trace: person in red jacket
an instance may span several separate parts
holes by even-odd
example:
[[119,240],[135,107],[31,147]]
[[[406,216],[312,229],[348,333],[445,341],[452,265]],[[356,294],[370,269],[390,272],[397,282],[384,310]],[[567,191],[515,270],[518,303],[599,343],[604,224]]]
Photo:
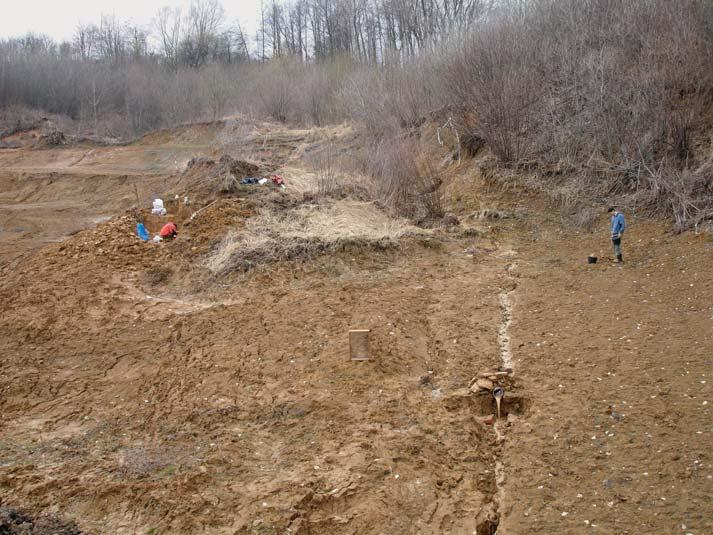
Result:
[[177,227],[175,223],[169,222],[161,228],[159,235],[164,240],[170,240],[174,239],[177,235]]

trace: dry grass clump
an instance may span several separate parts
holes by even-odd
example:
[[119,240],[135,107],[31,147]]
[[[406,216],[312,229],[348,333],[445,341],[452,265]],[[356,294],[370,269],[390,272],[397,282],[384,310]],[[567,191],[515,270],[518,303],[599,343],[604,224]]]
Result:
[[393,138],[383,137],[375,137],[361,154],[358,162],[358,170],[370,179],[368,188],[370,196],[386,207],[395,215],[408,218],[421,224],[442,219],[445,214],[441,187],[442,183],[441,173],[431,165],[428,156],[416,137],[397,136]]
[[403,220],[390,218],[371,203],[344,200],[325,205],[304,205],[278,213],[267,210],[261,211],[256,217],[249,219],[245,230],[231,232],[224,237],[205,262],[211,272],[220,274],[235,270],[247,270],[263,264],[280,261],[311,258],[320,253],[337,251],[352,246],[382,249],[397,246],[401,238],[410,235],[423,235],[429,232],[409,224]]

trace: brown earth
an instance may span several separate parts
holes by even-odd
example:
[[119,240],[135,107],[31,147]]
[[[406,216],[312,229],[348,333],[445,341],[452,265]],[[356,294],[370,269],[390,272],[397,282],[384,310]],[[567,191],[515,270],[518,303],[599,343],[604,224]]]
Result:
[[48,243],[56,242],[82,229],[90,228],[139,203],[149,207],[151,196],[160,196],[166,199],[189,194],[192,201],[205,199],[204,191],[187,165],[193,158],[206,158],[218,162],[223,155],[229,154],[254,163],[268,171],[278,170],[314,147],[319,147],[325,138],[345,138],[350,130],[342,128],[326,128],[310,130],[289,130],[271,125],[232,119],[227,121],[180,127],[172,130],[163,130],[146,136],[134,143],[120,146],[100,146],[81,144],[42,149],[22,148],[0,149],[0,268],[15,261],[27,252]]
[[[88,241],[85,233],[45,250],[44,258],[11,274],[0,295],[8,305],[0,329],[4,358],[1,381],[3,395],[2,488],[5,499],[42,508],[57,507],[92,532],[137,533],[156,527],[165,532],[264,533],[291,531],[303,533],[410,530],[472,532],[486,519],[494,490],[494,436],[476,417],[491,412],[490,399],[467,394],[468,383],[478,369],[498,367],[495,334],[499,315],[497,296],[501,274],[498,257],[479,262],[464,254],[459,240],[432,249],[416,242],[398,253],[348,253],[303,265],[279,266],[234,280],[221,301],[148,295],[137,288],[142,274],[123,271],[127,265],[141,266],[129,245],[95,256],[102,227]],[[370,326],[376,362],[351,364],[345,348],[348,328]],[[450,305],[466,290],[480,314],[466,314]],[[169,256],[181,240],[153,250]]]
[[[93,212],[80,203],[65,214],[48,203],[87,197],[105,218],[135,204],[133,183],[123,185],[113,173],[131,167],[143,191],[180,182],[183,168],[156,164],[156,153],[218,158],[228,145],[219,140],[222,126],[159,132],[127,147],[107,148],[87,172],[66,171],[62,188],[39,177],[46,162],[64,161],[74,148],[0,153],[18,164],[0,171],[2,198],[35,230],[31,236],[0,240],[4,268],[0,285],[0,504],[32,515],[53,514],[76,522],[87,533],[387,534],[408,533],[500,534],[551,533],[713,533],[712,382],[713,270],[709,261],[713,243],[707,236],[672,235],[663,224],[635,220],[625,238],[625,266],[586,265],[587,254],[608,255],[605,218],[597,235],[565,231],[532,200],[485,191],[474,169],[459,169],[457,214],[470,228],[436,232],[429,238],[406,238],[398,249],[372,250],[356,247],[310,260],[272,264],[249,272],[217,277],[201,265],[224,231],[247,225],[255,211],[284,201],[244,194],[220,200],[180,227],[178,240],[160,245],[140,243],[133,235],[134,219],[127,214],[61,239],[92,222],[80,218]],[[508,364],[510,348],[514,377],[496,377],[507,390],[501,420],[493,427],[484,418],[496,411],[492,397],[468,390],[473,378]],[[273,146],[282,156],[267,166],[295,166],[319,141],[319,133],[279,131]],[[348,329],[371,328],[372,362],[348,361]],[[474,206],[493,208],[474,222],[468,216]],[[176,146],[207,139],[203,149]],[[230,154],[259,163],[254,152]]]
[[713,534],[713,289],[713,241],[710,236],[674,235],[665,224],[634,221],[624,240],[625,265],[617,268],[608,262],[589,266],[584,261],[593,250],[611,256],[601,235],[572,235],[549,225],[525,233],[515,274],[518,285],[513,328],[515,367],[531,402],[532,412],[508,434],[504,453],[508,474],[502,533]]

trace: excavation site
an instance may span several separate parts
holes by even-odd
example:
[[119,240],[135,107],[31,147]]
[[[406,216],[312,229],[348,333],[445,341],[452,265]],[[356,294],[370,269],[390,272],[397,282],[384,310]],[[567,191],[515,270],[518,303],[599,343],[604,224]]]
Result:
[[[78,29],[73,40],[0,35],[0,535],[390,535],[713,534],[713,138],[710,120],[712,38],[710,1],[646,2],[452,2],[265,2],[257,30],[238,34],[229,17],[243,15],[216,0],[195,0],[162,9],[141,44],[118,15]],[[108,53],[106,35],[116,35],[123,47]],[[454,21],[466,21],[479,31],[460,34]]]

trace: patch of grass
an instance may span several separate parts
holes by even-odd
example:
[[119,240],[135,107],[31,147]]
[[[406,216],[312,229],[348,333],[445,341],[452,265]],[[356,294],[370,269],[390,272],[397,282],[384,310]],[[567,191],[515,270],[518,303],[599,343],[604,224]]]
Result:
[[176,472],[177,468],[175,465],[169,465],[163,470],[163,474],[170,476],[174,474]]
[[206,266],[214,273],[221,274],[236,270],[248,270],[262,264],[288,260],[308,259],[322,253],[344,250],[353,247],[364,247],[383,249],[397,246],[401,238],[410,235],[428,236],[431,232],[412,226],[404,220],[391,218],[371,203],[342,200],[326,204],[304,205],[277,212],[265,209],[256,217],[250,219],[244,230],[231,232],[221,240],[206,261]]
[[177,448],[161,447],[137,446],[135,447],[121,448],[117,453],[118,471],[121,476],[127,478],[159,478],[173,475],[179,466],[190,466],[194,460]]

